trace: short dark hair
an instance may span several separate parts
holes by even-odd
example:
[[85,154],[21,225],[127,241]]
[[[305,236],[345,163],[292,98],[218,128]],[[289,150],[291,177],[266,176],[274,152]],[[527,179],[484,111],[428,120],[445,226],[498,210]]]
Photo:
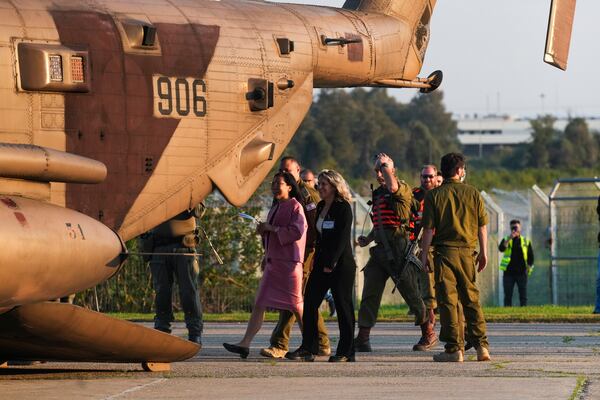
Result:
[[516,219],[514,219],[510,221],[509,225],[517,224],[521,225],[521,221]]
[[443,178],[447,179],[453,177],[456,173],[457,169],[465,166],[465,159],[463,155],[459,153],[448,153],[442,157],[441,162],[441,169]]
[[282,164],[287,161],[291,161],[297,163],[299,165],[300,165],[298,161],[298,160],[291,156],[285,156],[280,160],[280,164]]

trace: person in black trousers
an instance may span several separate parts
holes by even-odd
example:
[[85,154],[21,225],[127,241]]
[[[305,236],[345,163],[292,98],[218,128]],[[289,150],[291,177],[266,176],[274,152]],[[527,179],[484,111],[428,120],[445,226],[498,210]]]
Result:
[[527,306],[527,285],[528,277],[531,273],[534,267],[534,257],[531,240],[521,234],[521,224],[519,220],[510,220],[511,235],[503,238],[498,247],[499,251],[504,253],[500,266],[500,270],[503,271],[504,306],[511,307],[514,287],[516,283],[519,291],[520,306]]
[[302,345],[295,351],[287,353],[285,357],[292,360],[314,361],[319,349],[317,322],[319,307],[327,291],[331,288],[337,312],[340,337],[335,355],[329,358],[329,362],[346,362],[355,360],[353,340],[355,327],[355,319],[353,301],[353,293],[356,265],[352,254],[351,233],[353,217],[350,203],[351,197],[347,184],[340,174],[332,170],[324,170],[318,175],[319,192],[322,200],[317,206],[317,216],[316,228],[318,232],[313,270],[308,280],[304,298],[303,333]]

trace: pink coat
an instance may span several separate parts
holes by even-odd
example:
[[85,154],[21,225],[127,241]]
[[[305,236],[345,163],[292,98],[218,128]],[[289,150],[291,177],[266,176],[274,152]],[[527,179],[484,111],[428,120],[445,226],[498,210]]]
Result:
[[303,208],[301,204],[293,198],[288,201],[283,202],[273,206],[269,212],[267,220],[270,224],[279,228],[278,232],[269,232],[263,236],[263,243],[267,245],[265,249],[266,257],[275,260],[303,262],[304,258],[306,239],[307,224]]
[[260,283],[256,299],[256,304],[264,307],[298,312],[302,310],[303,301],[302,290],[303,265],[306,236],[307,224],[303,209],[300,203],[294,199],[273,206],[267,220],[271,225],[279,227],[278,232],[269,232],[262,237],[265,245],[265,268]]

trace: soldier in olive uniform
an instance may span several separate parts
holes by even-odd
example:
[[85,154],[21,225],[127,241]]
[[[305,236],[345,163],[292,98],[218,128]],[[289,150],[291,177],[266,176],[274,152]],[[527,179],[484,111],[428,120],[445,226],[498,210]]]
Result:
[[372,218],[374,227],[367,237],[363,236],[358,238],[358,242],[361,247],[365,247],[374,240],[378,244],[370,250],[371,257],[364,269],[364,284],[358,318],[359,332],[355,340],[355,349],[359,352],[368,352],[372,351],[370,343],[370,330],[375,324],[386,282],[391,276],[395,276],[398,289],[415,317],[415,325],[422,325],[427,324],[428,318],[419,288],[418,277],[420,273],[413,268],[404,268],[406,248],[408,244],[408,225],[411,213],[412,195],[411,188],[403,181],[398,180],[395,175],[393,160],[388,156],[382,153],[377,155],[375,166],[379,187],[373,191],[372,205],[373,209]]
[[[439,342],[435,330],[435,324],[436,320],[434,311],[437,307],[435,298],[434,279],[433,273],[427,273],[423,272],[419,277],[420,288],[423,300],[427,309],[429,323],[422,326],[422,334],[420,339],[413,347],[413,351],[426,351],[432,348]],[[420,233],[424,204],[425,193],[437,187],[437,168],[433,165],[423,165],[420,176],[420,187],[414,188],[412,192],[414,200],[409,226],[410,236],[410,241],[413,242],[418,239]],[[433,247],[431,247],[429,253],[428,258],[432,263],[433,257]]]
[[[431,271],[427,255],[433,238],[434,256],[435,288],[441,325],[440,340],[445,342],[445,352],[433,356],[434,361],[447,362],[463,362],[464,338],[461,324],[459,302],[462,306],[467,325],[466,332],[466,340],[476,348],[478,361],[490,361],[485,321],[479,298],[479,292],[476,282],[476,274],[484,269],[487,263],[487,216],[482,197],[474,187],[463,183],[466,174],[464,157],[457,153],[450,153],[441,158],[441,166],[444,182],[441,186],[428,192],[425,198],[422,226],[424,230],[421,259],[424,269]],[[479,241],[479,254],[474,250]]]
[[[200,205],[195,208],[184,212],[158,226],[144,238],[144,249],[156,253],[150,259],[150,266],[155,294],[155,329],[168,333],[171,333],[171,324],[174,320],[172,305],[172,292],[175,278],[177,280],[181,304],[184,314],[189,340],[201,345],[201,336],[203,328],[202,312],[199,297],[197,282],[199,271],[199,264],[197,258],[188,254],[195,253],[195,248],[197,244],[196,227],[196,218],[200,217],[204,207]],[[164,253],[171,253],[174,255],[164,255]],[[175,255],[179,253],[185,253],[186,255]]]
[[[302,198],[302,203],[307,221],[308,227],[307,232],[305,254],[303,266],[303,292],[304,292],[308,278],[313,266],[313,258],[315,253],[316,237],[316,205],[320,201],[320,197],[317,191],[314,187],[307,184],[301,179],[300,174],[301,169],[298,161],[293,158],[288,156],[281,159],[280,166],[280,170],[288,172],[296,179]],[[279,312],[279,319],[277,324],[272,333],[270,340],[270,347],[261,349],[260,354],[266,357],[273,358],[283,358],[288,351],[290,334],[295,321],[295,317],[291,311],[283,310]],[[331,353],[329,340],[326,328],[321,314],[319,312],[318,321],[319,343],[319,355],[323,356],[327,356]]]

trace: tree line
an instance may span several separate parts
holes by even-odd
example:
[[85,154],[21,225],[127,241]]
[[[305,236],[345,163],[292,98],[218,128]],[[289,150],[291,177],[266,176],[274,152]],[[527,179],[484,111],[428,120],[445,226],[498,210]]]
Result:
[[[438,164],[442,155],[451,151],[462,151],[457,136],[457,126],[450,113],[445,108],[442,91],[417,95],[408,103],[399,102],[384,89],[358,90],[329,89],[323,90],[313,103],[310,111],[286,151],[299,159],[305,167],[318,171],[324,168],[332,168],[341,172],[354,187],[365,188],[364,182],[373,181],[372,168],[374,155],[381,151],[388,153],[394,160],[401,176],[415,185],[418,181],[417,175],[421,166],[429,163]],[[507,188],[525,188],[534,183],[541,185],[549,184],[557,177],[592,175],[600,172],[598,165],[600,154],[600,134],[591,131],[583,118],[573,118],[562,132],[554,127],[556,119],[551,116],[541,116],[531,121],[533,142],[511,147],[505,147],[482,159],[470,158],[467,163],[475,168],[469,172],[469,181],[484,190],[496,186]],[[502,176],[502,182],[497,181]]]
[[439,91],[424,95],[417,95],[408,103],[399,102],[384,89],[355,89],[350,91],[344,90],[322,90],[285,153],[294,154],[306,167],[316,170],[331,168],[338,170],[350,181],[371,179],[374,156],[379,152],[384,151],[394,159],[397,168],[401,170],[411,170],[427,163],[437,162],[444,153],[461,149],[457,137],[456,123],[443,104],[443,93]]

